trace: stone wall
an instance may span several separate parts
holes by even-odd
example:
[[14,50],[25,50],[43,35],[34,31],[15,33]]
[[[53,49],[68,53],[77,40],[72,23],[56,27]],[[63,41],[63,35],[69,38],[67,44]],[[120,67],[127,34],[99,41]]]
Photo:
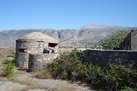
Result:
[[88,49],[92,49],[91,48],[81,47],[76,47],[78,48],[72,47],[59,47],[58,49],[58,53],[70,52],[75,49],[79,51],[83,51]]
[[15,62],[17,67],[19,67],[19,69],[28,69],[29,55],[31,53],[43,53],[44,48],[47,48],[48,47],[48,43],[47,43],[43,41],[30,39],[18,39],[16,42],[16,57]]
[[72,47],[59,47],[58,52],[59,53],[70,52],[75,49]]
[[20,39],[16,41],[16,52],[19,52],[20,49],[24,49],[25,51],[23,52],[32,53],[43,53],[43,48],[48,48],[48,43],[47,43],[44,41],[37,40],[29,39]]
[[16,56],[16,61],[15,62],[16,66],[20,68],[21,69],[28,69],[29,55],[28,53],[17,53]]
[[29,72],[34,71],[42,70],[42,69],[46,68],[47,65],[53,62],[53,60],[59,55],[57,54],[30,54],[29,57],[29,66],[28,70]]
[[129,50],[87,50],[85,51],[84,51],[86,55],[86,61],[91,64],[98,65],[102,67],[106,67],[107,66],[109,62],[116,62],[120,60],[123,65],[127,65],[132,63],[133,65],[134,63],[133,68],[137,68],[137,51]]
[[137,50],[137,30],[132,30],[131,33],[131,50]]

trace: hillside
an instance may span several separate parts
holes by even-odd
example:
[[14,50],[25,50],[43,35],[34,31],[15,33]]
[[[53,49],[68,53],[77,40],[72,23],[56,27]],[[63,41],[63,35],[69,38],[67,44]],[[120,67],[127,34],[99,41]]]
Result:
[[15,40],[22,36],[35,31],[39,31],[47,34],[59,40],[60,44],[58,45],[63,46],[88,46],[93,44],[97,42],[108,35],[110,35],[110,34],[119,30],[129,30],[132,28],[130,27],[113,26],[96,25],[88,25],[81,27],[82,28],[75,30],[77,29],[66,29],[62,30],[46,29],[32,29],[16,30],[11,30],[1,31],[0,34],[0,47],[8,47],[15,46]]

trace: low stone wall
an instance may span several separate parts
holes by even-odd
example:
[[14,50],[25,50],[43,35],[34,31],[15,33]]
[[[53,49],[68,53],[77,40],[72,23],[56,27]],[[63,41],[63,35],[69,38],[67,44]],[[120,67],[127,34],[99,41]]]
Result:
[[16,54],[15,62],[16,66],[20,69],[28,69],[29,55],[28,53],[20,53]]
[[78,48],[72,47],[59,47],[58,49],[58,53],[61,53],[68,52],[68,53],[75,49],[75,50],[82,51],[83,51],[91,48],[81,47],[76,47]]
[[30,54],[29,57],[29,66],[28,70],[29,72],[41,70],[47,67],[48,64],[52,63],[54,59],[59,55],[57,54]]
[[86,61],[91,64],[98,65],[102,67],[106,67],[109,63],[110,62],[115,62],[122,61],[120,62],[124,65],[133,64],[133,68],[137,68],[137,51],[129,50],[86,50],[84,51],[86,55]]

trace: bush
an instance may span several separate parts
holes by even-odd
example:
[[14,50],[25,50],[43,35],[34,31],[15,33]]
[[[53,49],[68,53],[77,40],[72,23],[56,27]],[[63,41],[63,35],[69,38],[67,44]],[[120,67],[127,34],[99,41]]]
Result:
[[122,42],[129,32],[124,30],[120,30],[122,31],[118,31],[109,36],[105,38],[100,41],[98,42],[100,43],[98,43],[93,46],[90,47],[93,49],[109,49],[118,48],[120,43]]
[[14,65],[13,60],[9,60],[8,60],[6,65],[5,63],[4,71],[4,75],[9,78],[15,76],[16,75],[15,64]]
[[[55,60],[52,64],[48,66],[48,67],[45,71],[45,73],[43,70],[43,74],[39,74],[42,76],[38,76],[42,78],[47,78],[47,75],[49,72],[51,76],[56,79],[60,79],[69,80],[73,82],[74,81],[78,81],[86,83],[91,85],[91,86],[96,88],[100,90],[114,91],[122,89],[125,87],[134,88],[134,90],[137,86],[137,70],[133,70],[132,67],[124,66],[120,64],[120,60],[119,58],[118,62],[114,60],[107,65],[110,67],[104,68],[100,67],[96,65],[89,64],[87,63],[83,60],[85,56],[84,55],[82,52],[78,52],[74,50],[70,54],[66,55],[62,55],[56,59]],[[48,70],[47,74],[46,72],[46,70]]]
[[132,88],[128,87],[124,87],[124,88],[119,91],[134,91]]
[[82,52],[78,52],[74,50],[75,51],[73,51],[68,55],[62,55],[56,59],[55,60],[50,66],[51,67],[49,67],[53,77],[55,78],[66,79],[73,80],[71,81],[78,80],[82,80],[80,76],[81,74],[82,76],[82,72],[80,75],[80,71],[83,72],[87,72],[82,70],[86,70],[83,65],[82,61],[79,61],[84,57]]
[[100,74],[98,74],[98,80],[96,79],[97,81],[94,85],[99,88],[101,89],[110,90],[116,90],[121,89],[126,86],[127,86],[131,88],[136,88],[137,80],[137,70],[134,70],[126,67],[122,65],[116,64],[110,64],[109,67],[110,65],[110,69],[102,69],[103,72]]

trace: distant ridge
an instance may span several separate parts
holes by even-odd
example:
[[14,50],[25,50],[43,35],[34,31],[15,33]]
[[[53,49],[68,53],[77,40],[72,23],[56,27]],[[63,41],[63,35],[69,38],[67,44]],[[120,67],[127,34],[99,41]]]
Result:
[[8,47],[15,46],[15,43],[16,39],[20,38],[20,37],[28,34],[32,32],[41,32],[46,34],[58,40],[59,40],[59,46],[78,46],[80,47],[89,46],[93,44],[98,42],[98,41],[114,32],[121,30],[131,30],[132,28],[133,27],[128,27],[114,26],[98,25],[93,24],[91,25],[86,25],[82,27],[79,29],[66,29],[62,30],[46,29],[28,29],[16,30],[12,30],[0,31],[0,47]]
[[85,25],[80,28],[81,29],[98,29],[111,28],[128,28],[130,27],[122,26],[111,26],[105,25],[93,24],[87,24],[89,25]]

